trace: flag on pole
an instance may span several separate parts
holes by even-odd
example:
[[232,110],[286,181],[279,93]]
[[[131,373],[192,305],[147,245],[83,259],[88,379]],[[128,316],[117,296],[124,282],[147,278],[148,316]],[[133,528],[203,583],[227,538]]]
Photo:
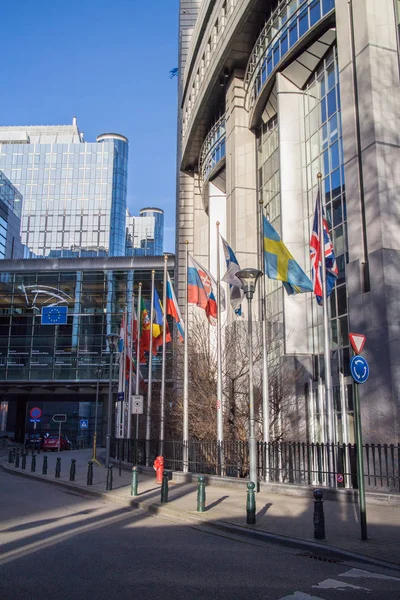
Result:
[[[189,255],[188,274],[188,304],[192,303],[205,310],[208,319],[211,324],[215,324],[215,320],[217,316],[217,282],[210,272],[197,262],[193,257]],[[221,287],[220,303],[221,311],[225,311],[225,296],[224,291]]]
[[230,299],[231,305],[236,315],[241,316],[242,313],[241,308],[241,303],[244,297],[244,293],[241,282],[236,275],[240,268],[234,252],[225,239],[221,235],[221,239],[223,246],[224,253],[226,261],[227,271],[221,280],[230,284]]
[[263,217],[264,251],[264,265],[265,273],[269,278],[282,281],[287,293],[290,295],[303,292],[313,291],[312,283],[287,248],[276,231],[264,215]]
[[171,316],[174,318],[178,331],[179,338],[182,343],[184,340],[184,326],[183,321],[178,304],[176,298],[169,274],[167,273],[166,303],[166,314]]
[[329,227],[322,207],[323,231],[324,243],[322,248],[321,242],[319,209],[321,205],[319,190],[317,196],[312,233],[310,243],[310,256],[312,265],[313,281],[313,290],[319,304],[323,304],[322,273],[322,255],[324,252],[324,256],[326,271],[326,297],[329,297],[335,284],[338,274],[338,268],[329,232]]
[[[153,354],[157,355],[157,350],[159,346],[162,346],[163,342],[163,307],[156,288],[154,288],[154,313],[152,329],[153,339]],[[166,321],[166,342],[170,342],[172,338],[169,331],[168,323]]]
[[144,353],[146,351],[148,352],[150,348],[150,317],[144,303],[144,301],[141,297],[140,316],[140,363],[145,362],[145,358]]

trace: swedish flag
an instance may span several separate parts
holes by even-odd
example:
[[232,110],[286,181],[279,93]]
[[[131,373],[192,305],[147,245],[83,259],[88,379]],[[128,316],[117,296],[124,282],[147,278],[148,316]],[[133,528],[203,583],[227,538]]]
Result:
[[293,257],[275,230],[264,215],[263,220],[264,248],[264,266],[265,272],[269,278],[282,281],[285,288],[288,294],[292,294],[313,291],[313,284]]

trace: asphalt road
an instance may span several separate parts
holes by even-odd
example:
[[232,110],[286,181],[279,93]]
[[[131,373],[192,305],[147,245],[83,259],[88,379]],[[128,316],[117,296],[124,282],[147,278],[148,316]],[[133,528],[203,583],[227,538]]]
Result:
[[396,599],[400,597],[400,573],[357,565],[323,562],[303,556],[301,552],[268,544],[245,542],[192,529],[184,524],[153,516],[139,510],[131,511],[97,499],[82,497],[66,489],[5,473],[0,470],[0,541],[1,545],[0,600],[109,600],[130,598],[143,600],[250,599],[335,600],[344,596],[353,600],[378,599]]

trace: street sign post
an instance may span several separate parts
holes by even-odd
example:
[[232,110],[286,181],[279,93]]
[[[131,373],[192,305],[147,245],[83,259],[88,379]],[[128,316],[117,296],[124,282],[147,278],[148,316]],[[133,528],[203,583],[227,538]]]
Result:
[[88,429],[88,419],[80,419],[80,425],[79,423],[80,429]]
[[138,415],[143,414],[143,396],[141,395],[132,395],[132,404],[131,402],[132,408],[132,414],[134,414]]
[[363,334],[358,334],[350,333],[349,337],[354,353],[350,361],[350,373],[355,382],[354,391],[354,417],[356,433],[357,463],[357,474],[359,493],[359,506],[360,516],[361,538],[363,541],[368,539],[367,528],[366,502],[365,493],[364,470],[363,448],[362,439],[361,416],[359,393],[359,385],[365,383],[369,376],[369,366],[367,361],[364,357],[359,355],[364,346],[366,338]]
[[52,418],[53,422],[55,422],[59,424],[59,433],[58,448],[58,452],[62,451],[61,450],[61,424],[66,422],[67,420],[67,415],[65,414],[54,414]]

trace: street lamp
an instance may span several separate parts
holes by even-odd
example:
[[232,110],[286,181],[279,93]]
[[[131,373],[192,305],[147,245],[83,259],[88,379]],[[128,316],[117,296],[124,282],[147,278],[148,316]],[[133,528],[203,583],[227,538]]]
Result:
[[253,354],[252,331],[252,301],[258,279],[263,274],[259,269],[247,268],[237,272],[236,275],[242,283],[242,286],[246,296],[248,304],[248,333],[249,355],[249,445],[250,467],[250,481],[254,482],[256,491],[258,490],[257,459],[257,455],[255,433],[254,404],[253,375]]
[[91,461],[97,463],[100,467],[100,463],[97,459],[97,434],[98,412],[99,390],[100,377],[101,375],[101,367],[97,367],[97,379],[96,392],[95,415],[94,433],[93,438],[93,455]]
[[107,425],[106,442],[106,454],[105,467],[108,468],[110,461],[111,435],[112,411],[112,386],[113,354],[116,349],[119,338],[119,334],[111,333],[106,335],[106,339],[108,343],[109,351],[110,355],[109,370],[109,380],[108,403]]

